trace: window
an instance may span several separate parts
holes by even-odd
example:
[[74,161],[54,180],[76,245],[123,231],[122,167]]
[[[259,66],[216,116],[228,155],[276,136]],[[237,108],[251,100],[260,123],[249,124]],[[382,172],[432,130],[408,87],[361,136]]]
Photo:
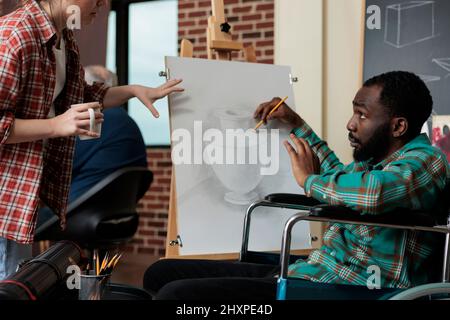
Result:
[[116,62],[116,33],[117,35],[116,28],[116,19],[117,15],[115,11],[111,11],[109,15],[108,21],[107,48],[106,65],[107,69],[113,71],[111,72],[117,73]]
[[[164,56],[176,56],[178,52],[178,1],[174,0],[144,1],[124,1],[117,0],[112,2],[112,10],[109,18],[107,67],[113,70],[117,69],[113,65],[118,66],[117,71],[120,84],[138,84],[152,87],[156,87],[164,83],[165,79],[158,76],[159,72],[165,70]],[[170,146],[170,137],[168,107],[167,98],[158,101],[155,105],[160,114],[160,118],[155,119],[147,108],[137,99],[132,99],[128,104],[128,111],[131,117],[135,120],[142,132],[146,146]],[[126,63],[126,70],[119,62]],[[129,49],[124,51],[124,47]]]

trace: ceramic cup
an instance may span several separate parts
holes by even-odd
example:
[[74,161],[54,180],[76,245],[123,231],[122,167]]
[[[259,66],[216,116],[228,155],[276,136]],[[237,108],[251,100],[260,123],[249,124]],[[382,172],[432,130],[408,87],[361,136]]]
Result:
[[[90,124],[88,128],[87,126],[85,129],[99,134],[99,136],[97,137],[93,137],[85,135],[79,135],[80,140],[88,140],[97,139],[99,138],[101,134],[102,124],[100,123],[96,123],[95,118],[95,114],[97,113],[101,113],[101,108],[99,105],[88,109],[89,115]],[[71,106],[71,108],[76,107],[82,105],[80,104],[76,104]]]

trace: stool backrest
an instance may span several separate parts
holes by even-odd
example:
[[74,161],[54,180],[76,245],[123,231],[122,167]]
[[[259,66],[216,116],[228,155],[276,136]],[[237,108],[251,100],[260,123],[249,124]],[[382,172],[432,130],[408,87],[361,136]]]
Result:
[[59,226],[59,220],[56,216],[42,225],[36,232],[35,240],[55,240],[68,239],[76,242],[86,247],[109,246],[114,246],[127,241],[133,237],[138,225],[137,203],[150,187],[153,179],[153,173],[144,167],[130,167],[120,169],[106,177],[69,205],[67,215],[67,228],[62,232]]

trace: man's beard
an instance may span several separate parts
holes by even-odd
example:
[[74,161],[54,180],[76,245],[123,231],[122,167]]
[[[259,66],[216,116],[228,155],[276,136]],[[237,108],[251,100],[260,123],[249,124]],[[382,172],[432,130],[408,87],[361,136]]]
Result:
[[[353,154],[354,160],[358,162],[366,161],[372,158],[380,162],[385,156],[387,152],[388,146],[390,142],[390,124],[386,123],[378,128],[364,145],[360,144],[360,148],[355,148]],[[360,141],[358,140],[355,142],[360,143]],[[354,136],[350,133],[350,137]]]

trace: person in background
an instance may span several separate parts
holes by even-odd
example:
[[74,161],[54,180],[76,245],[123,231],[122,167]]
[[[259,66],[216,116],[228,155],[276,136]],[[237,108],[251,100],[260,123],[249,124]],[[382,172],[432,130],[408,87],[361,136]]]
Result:
[[[184,91],[178,85],[182,80],[171,80],[159,87],[153,88],[137,85],[129,85],[110,88],[100,82],[89,86],[84,79],[84,70],[81,64],[79,50],[69,23],[73,18],[73,5],[78,8],[76,18],[82,27],[91,24],[107,0],[24,0],[13,13],[0,17],[0,224],[0,280],[14,272],[18,263],[31,257],[38,210],[43,202],[60,218],[61,228],[65,227],[73,157],[76,136],[83,135],[98,137],[97,133],[88,130],[90,108],[110,108],[119,106],[135,96],[146,106],[155,117],[160,116],[153,105],[155,101],[172,93]],[[102,113],[96,111],[96,123],[104,122]]]
[[[106,109],[103,113],[104,117],[100,138],[89,140],[82,140],[77,137],[75,147],[72,170],[72,177],[69,198],[69,203],[71,203],[108,175],[122,168],[129,167],[148,167],[147,159],[146,148],[141,132],[135,121],[130,117],[124,107]],[[92,84],[96,82],[104,83],[110,87],[117,87],[117,76],[103,66],[96,65],[85,67],[85,79],[88,84]],[[37,228],[56,215],[47,206],[39,210]]]
[[[104,121],[102,124],[102,131],[99,139],[87,140],[81,140],[77,138],[75,149],[72,173],[72,179],[69,197],[69,203],[73,201],[106,176],[124,167],[148,167],[146,148],[141,132],[135,121],[131,118],[123,107],[109,109],[104,111]],[[112,87],[117,85],[117,76],[102,66],[89,66],[85,68],[86,74],[85,78],[88,84],[96,82],[104,82]]]

